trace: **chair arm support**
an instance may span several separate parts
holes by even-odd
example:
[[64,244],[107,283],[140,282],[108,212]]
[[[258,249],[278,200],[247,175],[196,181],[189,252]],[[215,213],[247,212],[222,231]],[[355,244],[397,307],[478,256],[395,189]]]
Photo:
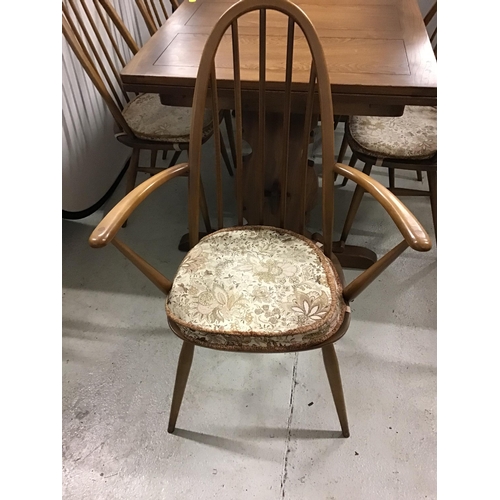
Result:
[[343,295],[345,302],[348,303],[355,299],[359,295],[393,262],[395,261],[408,246],[408,242],[404,240],[396,246],[373,264],[344,288]]
[[432,246],[428,234],[416,218],[397,197],[381,184],[369,176],[356,169],[337,162],[333,167],[333,171],[353,181],[369,193],[380,203],[390,216],[395,223],[408,245],[412,248],[418,251],[426,251],[430,250]]
[[127,195],[108,213],[94,230],[89,239],[90,246],[94,248],[102,248],[111,242],[124,223],[138,206],[152,193],[163,184],[174,178],[187,173],[189,169],[188,163],[182,163],[166,169],[166,170],[153,176],[139,185]]

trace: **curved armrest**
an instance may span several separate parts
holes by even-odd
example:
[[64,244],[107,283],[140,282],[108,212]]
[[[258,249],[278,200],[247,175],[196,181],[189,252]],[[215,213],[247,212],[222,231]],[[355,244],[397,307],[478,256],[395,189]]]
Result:
[[336,163],[334,167],[334,171],[343,176],[353,181],[374,197],[384,208],[393,220],[406,241],[410,247],[418,251],[428,251],[432,247],[430,239],[426,231],[415,217],[397,197],[381,184],[369,176],[354,168],[345,165],[341,163]]
[[171,179],[187,173],[189,169],[188,163],[182,163],[169,168],[162,172],[157,174],[140,184],[121,200],[102,220],[92,233],[89,239],[90,246],[94,248],[100,248],[105,246],[112,241],[116,234],[138,205],[159,187]]

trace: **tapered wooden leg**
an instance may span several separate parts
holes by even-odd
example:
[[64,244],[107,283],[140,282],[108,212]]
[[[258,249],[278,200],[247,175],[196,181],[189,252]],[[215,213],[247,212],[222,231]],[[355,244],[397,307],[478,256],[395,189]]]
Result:
[[232,120],[231,114],[230,110],[224,110],[223,113],[224,119],[226,126],[232,159],[235,169],[237,164],[236,157],[236,150],[235,139]]
[[427,171],[427,176],[429,184],[431,206],[433,222],[435,235],[437,240],[437,172],[432,170]]
[[323,359],[333,397],[341,427],[343,436],[347,438],[350,434],[349,429],[345,402],[339,366],[334,346],[335,345],[331,344],[322,348]]
[[[130,160],[127,175],[127,180],[126,184],[125,195],[126,195],[134,189],[136,181],[137,174],[137,170],[139,159],[140,153],[140,149],[134,148],[132,151],[131,159]],[[122,227],[127,227],[128,219],[123,223]]]
[[389,189],[391,189],[391,190],[395,188],[395,169],[391,168],[388,169],[389,181]]
[[233,172],[230,161],[225,144],[225,143],[223,139],[221,131],[220,133],[220,141],[221,153],[227,169],[230,176],[233,176]]
[[168,432],[171,433],[175,430],[176,423],[183,397],[189,374],[193,357],[195,345],[189,342],[184,341],[179,357],[175,383],[171,406],[168,428]]
[[347,136],[345,133],[344,135],[339,153],[337,160],[337,162],[342,163],[344,157],[347,149],[348,144],[347,140]]
[[169,165],[169,167],[175,166],[178,159],[181,154],[182,151],[175,151]]
[[[151,150],[150,161],[150,168],[154,169],[155,167],[156,169],[157,154],[158,156],[158,150]],[[151,178],[154,174],[155,173],[150,173]]]
[[416,172],[417,176],[417,180],[421,182],[423,181],[422,172],[421,170],[417,170]]
[[[355,154],[353,152],[350,160],[349,165],[350,166],[354,168],[354,167],[357,162],[357,158]],[[348,179],[349,178],[345,177],[344,178],[341,184],[342,187],[347,185]]]
[[[346,218],[340,240],[341,242],[345,242],[348,236],[350,231],[358,209],[365,191],[360,185],[357,185],[355,189],[351,203]],[[369,163],[366,163],[362,172],[369,176],[373,165]]]
[[129,164],[127,176],[127,180],[125,194],[126,195],[134,189],[136,181],[137,173],[138,162],[139,162],[140,149],[134,148],[132,152],[131,158]]

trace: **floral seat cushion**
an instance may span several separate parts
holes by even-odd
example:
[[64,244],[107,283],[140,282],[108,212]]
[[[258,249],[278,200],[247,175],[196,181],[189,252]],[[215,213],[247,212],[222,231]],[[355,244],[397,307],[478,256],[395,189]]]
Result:
[[437,151],[437,107],[406,106],[404,113],[401,117],[384,117],[354,116],[349,119],[349,130],[352,137],[359,146],[360,152],[382,158],[423,159],[432,157]]
[[[137,137],[148,140],[178,143],[189,143],[192,111],[191,107],[178,107],[166,106],[161,103],[159,95],[155,94],[141,94],[127,104],[122,113],[127,123]],[[212,133],[212,113],[207,109],[204,118],[204,138]]]
[[346,306],[342,297],[342,286],[338,275],[328,259],[311,241],[290,231],[263,226],[246,226],[220,230],[205,237],[189,252],[181,264],[172,286],[166,305],[167,315],[177,334],[184,339],[203,346],[226,350],[252,351],[267,350],[286,351],[318,344],[330,338],[342,324]]

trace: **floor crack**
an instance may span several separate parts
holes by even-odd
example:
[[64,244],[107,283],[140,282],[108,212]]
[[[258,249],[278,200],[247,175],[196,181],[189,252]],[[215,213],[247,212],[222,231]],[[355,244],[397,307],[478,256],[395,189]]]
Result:
[[297,375],[298,353],[295,353],[294,364],[293,362],[292,379],[289,404],[289,415],[287,423],[287,431],[285,443],[285,450],[283,460],[283,467],[281,477],[280,496],[280,500],[283,500],[285,497],[285,484],[287,479],[288,473],[288,459],[290,451],[291,430],[294,408],[295,387],[297,384]]

